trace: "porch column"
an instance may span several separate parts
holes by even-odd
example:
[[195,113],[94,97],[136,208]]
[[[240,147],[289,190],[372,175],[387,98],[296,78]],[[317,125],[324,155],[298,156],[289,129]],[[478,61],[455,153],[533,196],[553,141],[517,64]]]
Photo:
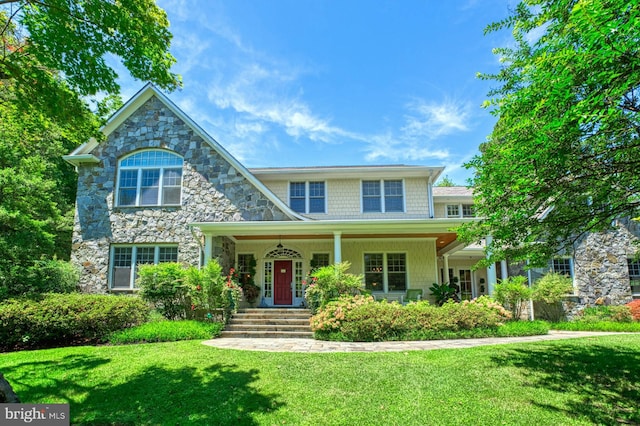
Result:
[[203,265],[207,265],[210,260],[212,257],[212,236],[208,235],[205,235],[204,256]]
[[[495,263],[491,263],[491,265],[487,267],[487,285],[488,295],[492,295],[494,291],[494,287],[497,282],[497,277]],[[487,235],[486,240],[486,245],[489,246],[492,241],[492,237]],[[490,254],[488,252],[488,257]]]
[[448,259],[449,255],[444,253],[443,258],[443,275],[442,277],[443,283],[447,283],[449,280],[449,266]]
[[501,276],[503,280],[507,278],[508,278],[508,271],[507,262],[506,260],[502,260],[501,263]]
[[339,231],[334,231],[334,263],[338,263],[342,262],[341,245],[341,234],[343,234]]

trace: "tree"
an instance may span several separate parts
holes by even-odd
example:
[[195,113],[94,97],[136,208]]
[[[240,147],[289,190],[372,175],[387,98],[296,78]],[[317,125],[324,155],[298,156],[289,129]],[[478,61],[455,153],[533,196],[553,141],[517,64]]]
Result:
[[480,153],[465,166],[476,170],[471,184],[475,187],[476,209],[481,221],[460,228],[460,237],[467,242],[477,241],[488,234],[494,237],[487,249],[490,256],[482,265],[501,259],[528,260],[535,265],[542,264],[555,253],[569,249],[585,233],[608,229],[615,218],[638,215],[640,196],[640,2],[621,0],[522,0],[507,19],[487,26],[486,33],[511,28],[515,43],[513,47],[495,49],[505,66],[496,74],[482,74],[479,78],[496,81],[500,85],[489,93],[491,99],[485,103],[498,120],[488,140],[480,146]]
[[440,179],[436,184],[435,186],[440,187],[451,187],[458,186],[450,179],[448,175],[446,175]]
[[[173,89],[180,84],[179,76],[169,72],[174,60],[168,51],[171,38],[165,13],[150,0],[121,0],[117,1],[89,0],[70,1],[62,0],[0,0],[0,253],[0,298],[32,291],[27,279],[33,269],[51,259],[69,259],[76,186],[76,176],[71,166],[63,161],[61,157],[92,137],[100,138],[99,127],[113,110],[120,105],[115,71],[108,66],[105,58],[109,55],[119,56],[134,77],[151,81],[166,89]],[[93,112],[87,102],[97,93],[105,99],[94,104]]]

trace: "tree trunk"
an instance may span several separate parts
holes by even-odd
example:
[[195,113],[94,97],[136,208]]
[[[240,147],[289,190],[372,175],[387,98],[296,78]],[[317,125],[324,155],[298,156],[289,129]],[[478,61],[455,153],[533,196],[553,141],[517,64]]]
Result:
[[20,403],[20,400],[13,390],[11,386],[0,372],[0,403]]

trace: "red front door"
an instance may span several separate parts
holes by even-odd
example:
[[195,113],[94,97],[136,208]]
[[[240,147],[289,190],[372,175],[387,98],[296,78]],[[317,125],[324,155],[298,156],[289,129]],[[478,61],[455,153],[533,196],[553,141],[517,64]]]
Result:
[[292,261],[274,261],[274,305],[292,305],[292,293],[291,289],[292,275]]

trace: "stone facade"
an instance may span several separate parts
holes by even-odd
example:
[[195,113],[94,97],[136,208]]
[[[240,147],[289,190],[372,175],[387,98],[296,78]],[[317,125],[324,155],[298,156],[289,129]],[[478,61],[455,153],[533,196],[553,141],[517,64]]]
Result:
[[[188,226],[192,222],[290,220],[288,216],[250,182],[190,126],[173,113],[161,100],[153,96],[111,133],[92,153],[100,162],[96,164],[79,164],[78,169],[78,186],[72,254],[72,260],[82,267],[80,286],[84,292],[103,293],[108,291],[109,253],[112,244],[170,243],[178,244],[178,262],[196,265],[200,262],[203,240],[200,230]],[[133,152],[145,149],[166,149],[184,158],[181,206],[171,207],[115,207],[115,194],[118,160]],[[219,258],[225,268],[231,266],[234,258],[233,243],[225,238],[214,241],[214,256]]]
[[615,230],[587,235],[577,244],[574,256],[574,281],[576,289],[576,309],[580,309],[586,306],[593,306],[597,303],[612,304],[623,304],[632,300],[632,295],[629,276],[627,259],[635,256],[636,243],[640,235],[640,229],[637,222],[627,219],[617,221]]

